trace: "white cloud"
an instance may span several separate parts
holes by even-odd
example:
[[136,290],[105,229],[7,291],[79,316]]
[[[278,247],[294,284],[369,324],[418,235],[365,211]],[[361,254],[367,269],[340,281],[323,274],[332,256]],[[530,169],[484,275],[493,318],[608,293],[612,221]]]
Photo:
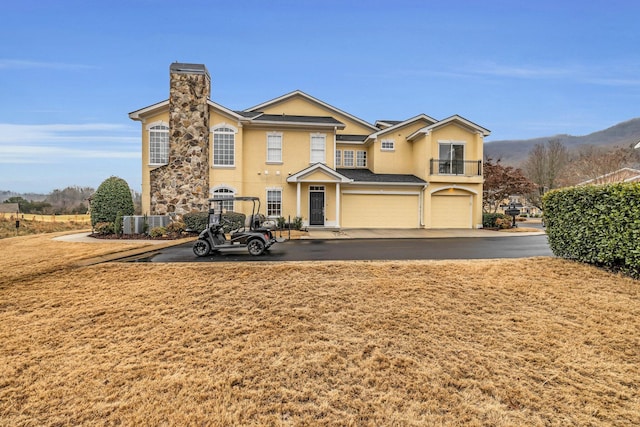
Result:
[[502,77],[508,77],[530,79],[558,78],[572,76],[576,74],[577,70],[572,67],[547,67],[532,65],[505,65],[489,62],[483,62],[471,66],[466,70],[470,73]]
[[[0,144],[7,144],[32,143],[39,144],[67,142],[102,142],[106,143],[113,142],[137,143],[139,140],[139,136],[135,136],[135,131],[131,128],[124,125],[103,123],[81,124],[38,124],[34,125],[10,124],[6,124],[0,123]],[[121,135],[124,133],[129,135]]]
[[75,159],[133,159],[141,157],[141,153],[137,151],[118,151],[98,150],[88,149],[88,150],[59,147],[39,146],[0,146],[0,163],[18,163],[22,164],[29,163],[43,164],[50,163],[55,163],[66,160]]
[[5,164],[37,164],[58,163],[74,159],[127,159],[140,158],[139,137],[131,128],[124,125],[104,123],[74,124],[43,124],[29,125],[0,123],[0,163]]

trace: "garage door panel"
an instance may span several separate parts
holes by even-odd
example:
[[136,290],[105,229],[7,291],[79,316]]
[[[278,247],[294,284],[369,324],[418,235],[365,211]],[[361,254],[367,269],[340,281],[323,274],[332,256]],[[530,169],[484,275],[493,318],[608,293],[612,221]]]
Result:
[[431,196],[431,228],[472,228],[472,200],[471,196],[447,195],[449,196]]
[[419,227],[419,199],[418,195],[386,195],[344,194],[342,200],[342,219],[341,226],[348,228],[415,228]]

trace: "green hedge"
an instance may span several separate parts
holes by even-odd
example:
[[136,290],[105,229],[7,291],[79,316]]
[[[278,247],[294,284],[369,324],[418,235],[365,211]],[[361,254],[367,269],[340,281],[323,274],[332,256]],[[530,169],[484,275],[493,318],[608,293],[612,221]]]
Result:
[[[207,227],[208,223],[208,212],[198,212],[196,213],[188,213],[183,216],[183,220],[187,230],[199,233]],[[231,212],[225,212],[222,217],[230,221],[232,225],[225,225],[224,230],[227,233],[234,229],[242,227],[245,223],[246,215],[241,213]]]
[[513,217],[500,213],[483,213],[483,228],[502,228],[500,224],[498,224],[498,220],[502,220],[511,221]]
[[640,278],[640,183],[594,186],[585,186],[551,191],[543,196],[544,215],[548,238],[551,249],[556,256],[579,261],[622,271],[636,278]]
[[94,227],[97,223],[104,222],[115,222],[117,215],[125,216],[134,214],[134,205],[130,189],[126,181],[118,177],[113,176],[103,181],[92,196],[90,208],[91,212],[91,223]]

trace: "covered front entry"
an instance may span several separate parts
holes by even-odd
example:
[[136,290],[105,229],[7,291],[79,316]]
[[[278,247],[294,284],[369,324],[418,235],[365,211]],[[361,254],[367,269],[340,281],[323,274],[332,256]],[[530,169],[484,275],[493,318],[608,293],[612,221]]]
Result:
[[410,194],[350,194],[344,191],[342,201],[342,226],[349,228],[420,228],[420,220],[419,215],[420,211],[419,204],[420,199],[418,193]]
[[341,185],[353,181],[322,163],[317,163],[289,176],[286,182],[295,184],[296,216],[302,218],[303,225],[308,226],[340,228],[340,201]]
[[432,195],[431,200],[431,228],[472,228],[472,213],[473,195]]

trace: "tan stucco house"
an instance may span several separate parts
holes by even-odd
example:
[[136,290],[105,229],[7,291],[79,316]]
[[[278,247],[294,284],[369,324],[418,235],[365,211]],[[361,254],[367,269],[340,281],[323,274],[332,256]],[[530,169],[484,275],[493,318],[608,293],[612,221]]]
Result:
[[146,214],[184,213],[207,210],[207,198],[222,194],[260,197],[269,217],[301,217],[305,226],[336,228],[478,228],[482,225],[482,176],[483,138],[489,135],[488,130],[458,115],[439,120],[420,114],[405,120],[381,120],[371,123],[300,91],[295,91],[240,111],[232,110],[210,99],[210,77],[205,65],[174,63],[170,65],[170,88],[169,99],[132,112],[128,116],[142,124],[142,207]]

